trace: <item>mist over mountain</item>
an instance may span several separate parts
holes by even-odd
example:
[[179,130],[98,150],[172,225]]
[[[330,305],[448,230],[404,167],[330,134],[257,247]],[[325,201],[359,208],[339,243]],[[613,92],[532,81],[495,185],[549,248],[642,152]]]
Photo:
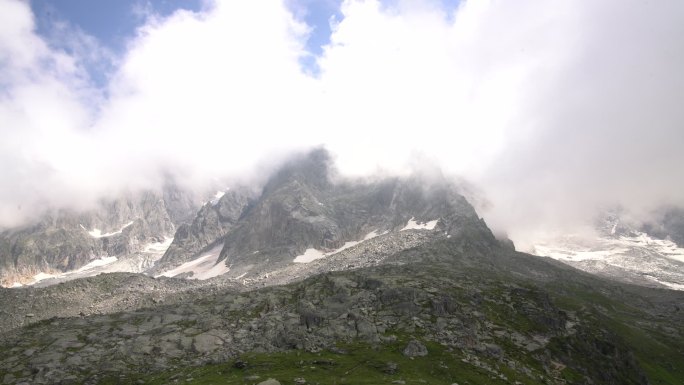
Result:
[[359,384],[673,385],[684,380],[684,111],[684,2],[627,0],[553,2],[481,0],[126,0],[103,2],[0,0],[0,383],[5,384]]
[[302,384],[441,384],[638,385],[681,384],[684,377],[684,133],[684,2],[625,0],[555,2],[466,0],[126,0],[106,2],[0,0],[0,383],[5,384],[91,384],[246,383],[262,385]]
[[[122,53],[101,55],[104,44],[67,23],[61,30],[71,50],[37,33],[37,16],[27,2],[2,0],[0,42],[0,165],[0,227],[8,228],[32,222],[47,210],[65,208],[80,211],[95,207],[101,198],[115,198],[122,191],[160,190],[169,174],[185,189],[203,192],[215,178],[258,187],[290,154],[323,145],[330,150],[344,176],[404,175],[424,164],[435,165],[451,178],[466,178],[482,192],[480,211],[495,231],[505,233],[522,246],[543,232],[567,232],[591,221],[598,208],[613,205],[628,207],[646,222],[661,206],[683,207],[684,176],[681,172],[684,115],[677,101],[684,99],[684,84],[677,74],[684,63],[682,5],[674,1],[656,4],[638,1],[576,2],[563,5],[469,1],[460,3],[344,1],[330,23],[330,36],[315,55],[308,45],[316,27],[306,23],[300,6],[273,0],[260,7],[248,1],[206,2],[198,11],[180,10],[167,14],[145,13]],[[106,62],[105,82],[96,83],[91,77],[92,62]]]
[[[189,202],[180,188],[165,194],[129,194],[86,213],[63,212],[45,218],[38,226],[0,233],[0,273],[26,279],[0,290],[0,376],[6,384],[39,383],[175,383],[236,383],[257,381],[261,384],[319,382],[337,378],[343,383],[378,383],[393,382],[575,384],[676,384],[684,367],[682,357],[684,292],[666,289],[677,271],[655,271],[663,282],[641,283],[657,255],[649,248],[654,239],[645,232],[679,231],[670,219],[657,229],[634,228],[616,212],[607,216],[596,230],[623,246],[632,238],[640,242],[641,266],[616,277],[599,270],[588,274],[553,259],[517,252],[508,239],[498,239],[462,193],[468,190],[436,172],[374,178],[340,176],[331,154],[322,148],[288,157],[258,190],[235,186],[219,191],[196,208],[195,216],[179,222],[170,219]],[[32,282],[17,267],[44,269]]]

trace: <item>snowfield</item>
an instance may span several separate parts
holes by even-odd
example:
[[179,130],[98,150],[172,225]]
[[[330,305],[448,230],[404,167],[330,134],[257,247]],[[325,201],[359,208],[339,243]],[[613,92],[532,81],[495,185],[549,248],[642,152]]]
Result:
[[358,241],[349,241],[339,248],[329,252],[326,252],[312,248],[305,250],[304,254],[298,256],[294,258],[293,262],[298,263],[308,263],[318,259],[324,258],[324,257],[336,254],[342,251],[355,246],[363,242],[388,233],[389,231],[379,233],[375,230],[365,235],[363,239]]
[[317,259],[323,258],[327,255],[325,253],[319,250],[312,248],[308,248],[310,249],[306,249],[305,253],[296,257],[293,261],[293,262],[298,263],[307,263],[313,261]]
[[175,268],[154,277],[166,276],[164,277],[174,277],[182,274],[191,273],[188,279],[194,279],[205,280],[222,275],[230,271],[230,270],[223,260],[219,261],[218,259],[223,246],[223,244],[220,244],[212,249],[204,253],[194,260],[187,262]]
[[151,243],[144,246],[142,251],[128,258],[121,259],[114,256],[105,256],[91,261],[87,264],[76,270],[54,274],[43,272],[34,275],[32,281],[23,285],[18,282],[13,283],[10,287],[32,286],[37,285],[42,286],[46,286],[79,278],[94,276],[103,273],[124,272],[139,273],[143,272],[154,264],[157,260],[161,258],[172,242],[174,238],[166,238],[164,241]]
[[550,257],[566,263],[581,270],[619,280],[645,285],[665,287],[677,290],[684,290],[684,248],[680,248],[671,240],[654,238],[643,232],[635,232],[633,236],[615,236],[614,226],[610,236],[598,236],[594,238],[585,236],[569,235],[538,243],[534,246],[532,253],[537,255]]
[[[309,248],[305,250],[304,254],[296,256],[293,261],[296,263],[308,263],[318,259],[324,258],[338,253],[349,248],[356,246],[363,242],[388,233],[390,231],[386,231],[379,233],[375,230],[365,235],[363,239],[356,241],[349,241],[339,248],[328,252],[313,248]],[[422,223],[417,221],[413,216],[400,231],[413,230],[434,230],[440,219],[437,219]]]
[[437,224],[439,220],[439,219],[434,220],[423,223],[422,223],[415,221],[414,217],[412,217],[407,223],[405,227],[400,230],[400,231],[411,230],[433,230]]
[[[130,226],[135,222],[131,221],[122,226],[118,231],[102,234],[100,229],[95,228],[91,231],[88,231],[88,233],[91,237],[98,238],[108,237],[122,233],[124,229]],[[83,225],[80,225],[81,228],[87,231]]]

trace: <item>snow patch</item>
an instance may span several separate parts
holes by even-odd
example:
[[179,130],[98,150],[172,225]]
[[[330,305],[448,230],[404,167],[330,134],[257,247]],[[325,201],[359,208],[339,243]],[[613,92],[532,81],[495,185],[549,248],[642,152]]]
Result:
[[684,290],[684,273],[681,269],[681,264],[684,260],[684,248],[680,248],[673,241],[654,238],[643,232],[639,232],[632,236],[585,237],[578,235],[569,235],[545,241],[534,245],[532,253],[537,255],[550,257],[567,263],[575,267],[594,273],[609,269],[616,269],[624,271],[635,276],[639,276],[677,290]]
[[174,277],[181,274],[188,273],[192,273],[189,279],[205,280],[225,274],[230,270],[223,260],[219,261],[218,259],[223,245],[219,245],[204,253],[194,260],[185,263],[173,269],[156,276],[154,278],[163,276],[168,277]]
[[433,230],[438,222],[440,220],[438,219],[434,220],[423,223],[422,223],[415,221],[414,217],[412,217],[407,223],[405,227],[400,230],[400,231],[411,230],[415,229],[418,230]]
[[217,204],[220,199],[225,195],[225,191],[217,191],[214,196],[210,201],[211,204],[213,205]]
[[165,240],[161,242],[156,242],[150,243],[145,246],[143,250],[144,252],[153,253],[161,253],[161,254],[165,253],[173,241],[174,237],[169,237],[171,238],[165,238]]
[[683,290],[684,292],[684,284],[679,284],[656,279],[657,282],[666,286],[672,289],[677,290]]
[[614,254],[629,251],[626,249],[594,250],[586,249],[572,249],[553,247],[541,245],[535,245],[533,254],[547,256],[558,260],[577,261],[598,260],[602,260]]
[[620,237],[620,241],[624,243],[625,245],[639,247],[652,249],[667,258],[679,261],[684,263],[684,248],[679,248],[675,243],[670,240],[665,239],[665,240],[653,238],[644,233],[640,233],[635,237]]
[[378,233],[375,230],[365,235],[363,239],[359,241],[349,241],[339,248],[329,252],[325,252],[312,248],[306,249],[304,254],[297,256],[292,262],[299,263],[308,263],[314,260],[319,259],[336,254],[342,251],[355,246],[364,242],[365,241],[375,238],[375,237],[387,234],[389,231]]
[[31,286],[46,280],[54,279],[56,283],[62,282],[74,279],[88,277],[97,275],[101,273],[126,272],[140,273],[149,267],[163,255],[173,241],[173,238],[166,238],[161,242],[156,242],[150,243],[144,246],[142,252],[136,253],[131,257],[120,259],[115,256],[105,256],[91,261],[79,269],[57,274],[50,274],[43,272],[39,273],[34,276],[32,281],[24,285],[19,282],[12,283],[11,287]]
[[378,233],[378,232],[374,230],[366,235],[363,239],[365,242],[365,240],[369,240],[379,236],[385,235],[389,233],[389,230],[387,230],[381,233]]
[[297,263],[307,263],[317,259],[323,258],[327,255],[326,254],[319,250],[313,248],[310,248],[306,249],[305,253],[296,257],[295,256],[294,262]]
[[[122,233],[122,231],[126,228],[130,226],[135,222],[131,221],[127,223],[117,231],[109,233],[102,234],[100,229],[95,228],[91,231],[87,231],[89,235],[95,238],[99,238],[108,237]],[[85,230],[86,230],[82,225],[80,226]]]
[[43,280],[44,280],[56,277],[56,275],[49,274],[47,273],[41,272],[33,276],[34,282],[28,285],[34,284]]
[[77,270],[77,272],[81,272],[93,269],[97,267],[105,266],[113,263],[117,261],[119,259],[115,256],[111,256],[109,257],[104,257],[94,260]]

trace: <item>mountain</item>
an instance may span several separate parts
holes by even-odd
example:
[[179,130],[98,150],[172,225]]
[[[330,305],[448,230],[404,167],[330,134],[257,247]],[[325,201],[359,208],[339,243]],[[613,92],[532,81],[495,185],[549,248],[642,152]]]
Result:
[[176,226],[188,218],[188,212],[193,211],[190,195],[173,186],[167,186],[162,193],[148,191],[126,193],[115,199],[102,200],[95,208],[84,212],[65,210],[54,210],[43,215],[38,221],[21,228],[10,229],[0,233],[0,283],[5,286],[24,284],[51,277],[59,277],[65,274],[79,274],[86,270],[119,261],[129,271],[141,271],[151,266],[160,256],[158,249],[174,235]]
[[656,211],[652,220],[647,221],[641,225],[641,230],[646,233],[651,235],[659,239],[667,239],[673,241],[679,248],[684,248],[684,209],[676,207],[665,207]]
[[665,287],[684,291],[684,250],[680,241],[684,238],[684,211],[672,208],[658,210],[648,222],[633,220],[625,209],[610,210],[597,217],[593,231],[582,234],[569,234],[537,243],[534,248],[534,254],[552,257],[579,269],[614,280],[653,287]]
[[[5,384],[317,384],[593,384],[681,384],[684,374],[684,292],[626,284],[584,272],[553,259],[517,252],[508,241],[498,241],[455,184],[436,174],[362,180],[341,178],[326,151],[318,150],[289,160],[258,190],[235,186],[220,192],[198,210],[192,221],[178,227],[168,249],[142,274],[117,272],[82,278],[44,287],[0,288],[0,380]],[[605,236],[620,241],[637,230],[609,219],[601,224]],[[170,211],[151,210],[150,223],[166,223]],[[101,228],[107,237],[85,239],[115,238],[118,227]]]
[[41,289],[3,289],[3,311],[15,312],[27,303],[21,298],[11,299],[13,293],[52,298],[41,306],[63,308],[58,302],[69,301],[84,288],[96,294],[122,291],[136,303],[118,305],[122,311],[100,305],[108,300],[95,298],[87,303],[101,314],[35,320],[40,314],[25,314],[25,326],[0,334],[0,376],[7,383],[161,384],[165,383],[214,384],[261,383],[272,377],[283,383],[327,383],[333,379],[342,384],[413,383],[536,384],[679,384],[684,376],[684,322],[684,293],[612,283],[580,272],[555,261],[515,252],[489,237],[463,228],[462,232],[392,254],[377,266],[320,274],[286,285],[258,289],[223,286],[226,280],[193,289],[197,281],[110,274]]
[[[420,176],[366,180],[343,179],[337,175],[328,153],[324,150],[317,150],[290,160],[271,177],[258,196],[243,188],[229,191],[217,203],[203,207],[191,225],[179,229],[171,247],[150,272],[155,275],[170,271],[212,250],[221,249],[214,261],[229,268],[228,277],[254,278],[288,268],[295,262],[309,262],[316,259],[324,259],[377,237],[396,237],[402,229],[425,228],[446,237],[467,228],[479,232],[481,236],[493,239],[491,233],[472,207],[458,192],[458,188],[441,177],[424,178]],[[188,269],[176,269],[186,275]]]
[[175,233],[173,241],[161,260],[151,269],[150,273],[160,272],[183,263],[221,242],[226,233],[236,224],[251,201],[253,195],[249,189],[245,188],[229,189],[217,200],[205,203],[197,213],[192,222],[180,225]]

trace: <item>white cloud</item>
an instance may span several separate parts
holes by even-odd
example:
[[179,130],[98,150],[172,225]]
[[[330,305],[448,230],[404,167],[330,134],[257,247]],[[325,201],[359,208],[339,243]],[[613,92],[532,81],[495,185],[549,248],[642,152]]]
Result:
[[72,193],[88,191],[88,195],[94,195],[96,191],[91,190],[86,169],[75,166],[85,138],[81,129],[86,127],[91,117],[91,112],[85,100],[93,95],[85,84],[76,59],[62,52],[51,50],[45,42],[34,33],[34,21],[27,4],[19,1],[1,0],[0,5],[0,99],[0,219],[0,225],[13,225],[19,223],[24,217],[34,215],[38,206],[42,207],[48,194],[50,203],[64,205],[72,200]]
[[417,158],[434,161],[449,173],[463,175],[483,187],[491,203],[486,220],[514,234],[553,224],[573,222],[606,201],[645,206],[664,202],[683,203],[684,175],[679,169],[684,157],[678,147],[684,144],[683,113],[677,102],[684,99],[684,78],[677,77],[684,60],[684,14],[678,1],[653,4],[638,1],[564,2],[473,0],[462,2],[458,9],[444,9],[439,2],[400,1],[388,6],[377,1],[347,0],[341,6],[342,19],[334,20],[333,33],[318,62],[319,72],[313,76],[300,65],[312,26],[304,25],[281,0],[209,2],[202,12],[179,11],[167,18],[148,14],[108,85],[108,99],[99,99],[84,85],[80,58],[50,47],[35,32],[27,3],[0,0],[0,29],[0,61],[3,90],[0,108],[3,165],[0,175],[9,182],[0,189],[0,224],[12,224],[18,205],[64,204],[72,197],[93,197],[125,186],[144,187],[158,184],[161,173],[171,171],[189,183],[198,183],[212,176],[251,177],[262,165],[289,152],[323,144],[334,152],[344,173],[361,175],[380,170],[402,173]]

